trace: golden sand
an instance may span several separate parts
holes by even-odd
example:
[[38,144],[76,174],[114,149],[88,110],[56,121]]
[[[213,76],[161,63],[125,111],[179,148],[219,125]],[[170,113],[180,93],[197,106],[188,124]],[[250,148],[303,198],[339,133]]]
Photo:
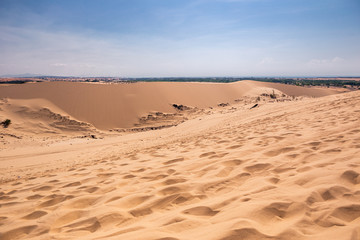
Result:
[[[1,105],[0,118],[10,118],[13,123],[6,129],[1,129],[0,172],[1,176],[0,195],[0,239],[149,239],[153,240],[196,239],[224,240],[237,239],[327,239],[360,239],[360,91],[337,94],[330,89],[311,89],[267,83],[241,82],[232,84],[139,83],[132,85],[88,85],[80,83],[54,83],[30,84],[0,88]],[[108,132],[97,129],[133,127],[142,115],[150,112],[177,113],[172,103],[182,104],[191,107],[188,119],[171,127],[157,130],[131,133]],[[264,92],[270,93],[277,92],[277,99],[261,96]],[[229,105],[217,106],[221,102]],[[305,95],[317,97],[298,97]],[[257,107],[250,109],[257,102]]]

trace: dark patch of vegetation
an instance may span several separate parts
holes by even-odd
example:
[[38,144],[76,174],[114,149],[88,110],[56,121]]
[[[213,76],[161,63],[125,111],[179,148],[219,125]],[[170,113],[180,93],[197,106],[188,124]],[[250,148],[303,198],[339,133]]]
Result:
[[0,84],[23,84],[29,82],[28,80],[13,80],[9,81],[0,81]]
[[4,128],[6,128],[11,124],[11,120],[9,119],[4,120],[2,123],[1,121],[1,126],[2,124]]
[[183,110],[183,105],[172,104],[173,107],[181,111]]
[[360,87],[360,81],[350,80],[335,80],[331,79],[327,80],[321,80],[301,79],[282,79],[267,78],[263,79],[250,79],[256,81],[270,82],[286,84],[300,86],[306,87],[313,86],[323,86],[330,87],[330,86],[334,87],[338,87],[351,86],[356,87],[354,86]]
[[182,111],[191,109],[188,107],[183,105],[173,104],[171,105],[176,109]]
[[277,98],[275,93],[273,89],[273,91],[270,95],[269,94],[270,98],[275,99]]
[[229,106],[229,103],[221,103],[217,105],[220,107],[224,107]]

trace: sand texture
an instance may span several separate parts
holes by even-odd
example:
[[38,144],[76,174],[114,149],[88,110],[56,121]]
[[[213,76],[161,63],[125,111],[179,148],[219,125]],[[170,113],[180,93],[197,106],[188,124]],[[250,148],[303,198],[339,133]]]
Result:
[[[295,88],[268,83],[258,84],[247,82],[247,86],[226,85],[227,93],[216,93],[211,84],[206,85],[204,93],[218,96],[208,105],[216,105],[210,108],[204,102],[208,97],[194,95],[192,99],[181,101],[181,93],[154,99],[155,104],[140,111],[174,112],[169,103],[177,103],[198,108],[197,112],[186,120],[171,127],[157,130],[129,133],[107,133],[95,128],[97,121],[86,121],[71,108],[67,108],[57,102],[60,96],[42,96],[37,93],[18,92],[8,88],[0,90],[3,99],[0,114],[2,118],[8,116],[21,120],[24,113],[30,122],[24,122],[22,127],[15,123],[7,129],[1,129],[2,145],[0,152],[1,173],[0,198],[0,239],[111,239],[188,240],[192,239],[235,240],[279,239],[283,240],[322,239],[360,240],[360,91],[331,95],[333,90],[323,89],[311,89],[311,94],[319,98],[287,97],[304,95]],[[278,94],[277,101],[265,96],[254,100],[265,91],[272,92],[272,87]],[[170,84],[153,84],[158,88],[171,88]],[[35,83],[12,88],[34,88]],[[100,91],[109,91],[111,85],[104,85]],[[163,108],[159,107],[164,99],[168,99]],[[45,127],[52,132],[41,131],[41,126]],[[96,139],[85,134],[96,133]],[[70,93],[68,101],[76,101]],[[183,89],[189,88],[190,84],[184,84]],[[230,105],[215,106],[222,102]],[[47,113],[36,115],[41,110]],[[62,83],[58,87],[68,87]],[[112,126],[109,120],[106,127]],[[250,109],[257,102],[257,107]]]

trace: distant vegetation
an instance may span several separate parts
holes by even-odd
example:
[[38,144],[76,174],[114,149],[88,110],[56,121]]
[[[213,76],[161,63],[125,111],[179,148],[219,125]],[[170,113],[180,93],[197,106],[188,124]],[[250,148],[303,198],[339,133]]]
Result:
[[356,87],[360,87],[360,81],[352,80],[336,80],[332,79],[326,80],[322,80],[302,79],[282,79],[267,78],[263,79],[251,79],[255,81],[272,82],[286,84],[301,86],[322,86],[331,87],[329,86],[336,87],[345,87],[349,86]]
[[29,82],[28,80],[13,80],[9,81],[0,81],[0,84],[23,84]]
[[219,77],[213,78],[144,78],[128,79],[133,81],[154,82],[206,82],[223,83],[227,83],[245,80],[249,80],[265,82],[270,82],[286,84],[292,85],[303,86],[320,86],[331,87],[329,86],[336,87],[355,87],[360,88],[360,81],[352,80],[337,80],[333,79],[323,80],[315,80],[303,78],[304,79],[292,78],[256,78],[252,77],[248,78],[241,78]]
[[277,77],[279,78],[271,77],[205,77],[201,78],[191,77],[175,77],[153,78],[132,78],[110,77],[67,77],[43,76],[36,78],[28,78],[6,79],[0,80],[0,84],[21,84],[29,82],[50,81],[92,82],[97,83],[97,82],[104,83],[123,83],[146,82],[201,82],[224,83],[229,83],[238,81],[249,80],[265,82],[269,82],[308,87],[312,86],[335,87],[340,87],[353,89],[360,89],[360,84],[359,77],[336,77],[306,78],[285,78]]

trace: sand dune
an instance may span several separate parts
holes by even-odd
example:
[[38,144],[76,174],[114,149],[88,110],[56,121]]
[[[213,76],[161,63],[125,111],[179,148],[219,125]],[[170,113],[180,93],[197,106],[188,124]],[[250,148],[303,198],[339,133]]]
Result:
[[[104,139],[74,138],[69,137],[46,145],[32,145],[31,149],[18,146],[0,152],[2,182],[0,186],[0,239],[147,239],[151,240],[202,239],[219,240],[242,239],[297,239],[360,239],[360,131],[359,127],[360,111],[360,91],[313,98],[306,98],[295,101],[260,101],[259,107],[249,109],[254,104],[247,98],[227,106],[204,111],[195,117],[173,127],[159,130],[120,135],[104,135]],[[27,107],[31,110],[47,107],[63,117],[70,113],[55,103],[56,95],[53,100]],[[169,102],[201,107],[201,96],[198,102],[176,102],[180,94],[172,98],[168,96],[154,100],[162,104],[161,99],[170,99],[161,110],[165,112]],[[274,86],[268,83],[254,87],[252,82],[247,82],[249,92],[254,97]],[[228,94],[237,99],[237,92],[231,95],[231,91],[216,98],[211,104],[226,102]],[[290,95],[297,88],[277,86],[277,90]],[[328,90],[311,90],[320,96],[329,94]],[[49,104],[54,104],[61,109],[53,110]],[[164,84],[164,88],[174,87]],[[0,107],[6,110],[5,103]],[[25,98],[31,98],[23,92]]]
[[55,105],[48,101],[43,99],[2,99],[0,101],[0,105],[2,109],[0,115],[13,120],[16,125],[16,129],[22,132],[39,133],[54,133],[58,132],[59,133],[64,131],[70,134],[77,131],[87,130],[92,127],[91,125],[86,123],[77,121]]
[[221,103],[231,103],[247,94],[258,95],[262,93],[267,89],[270,91],[274,88],[279,90],[287,95],[300,96],[311,96],[318,97],[333,94],[337,91],[328,89],[312,89],[273,83],[265,83],[249,81],[243,81],[231,84],[209,83],[173,83],[163,82],[155,83],[107,84],[73,83],[65,82],[46,82],[7,86],[0,86],[0,98],[21,99],[43,99],[53,104],[67,114],[80,121],[89,123],[100,129],[125,128],[132,127],[139,122],[139,118],[146,116],[152,112],[175,113],[176,111],[171,104],[180,104],[193,107],[203,108],[216,106]]

